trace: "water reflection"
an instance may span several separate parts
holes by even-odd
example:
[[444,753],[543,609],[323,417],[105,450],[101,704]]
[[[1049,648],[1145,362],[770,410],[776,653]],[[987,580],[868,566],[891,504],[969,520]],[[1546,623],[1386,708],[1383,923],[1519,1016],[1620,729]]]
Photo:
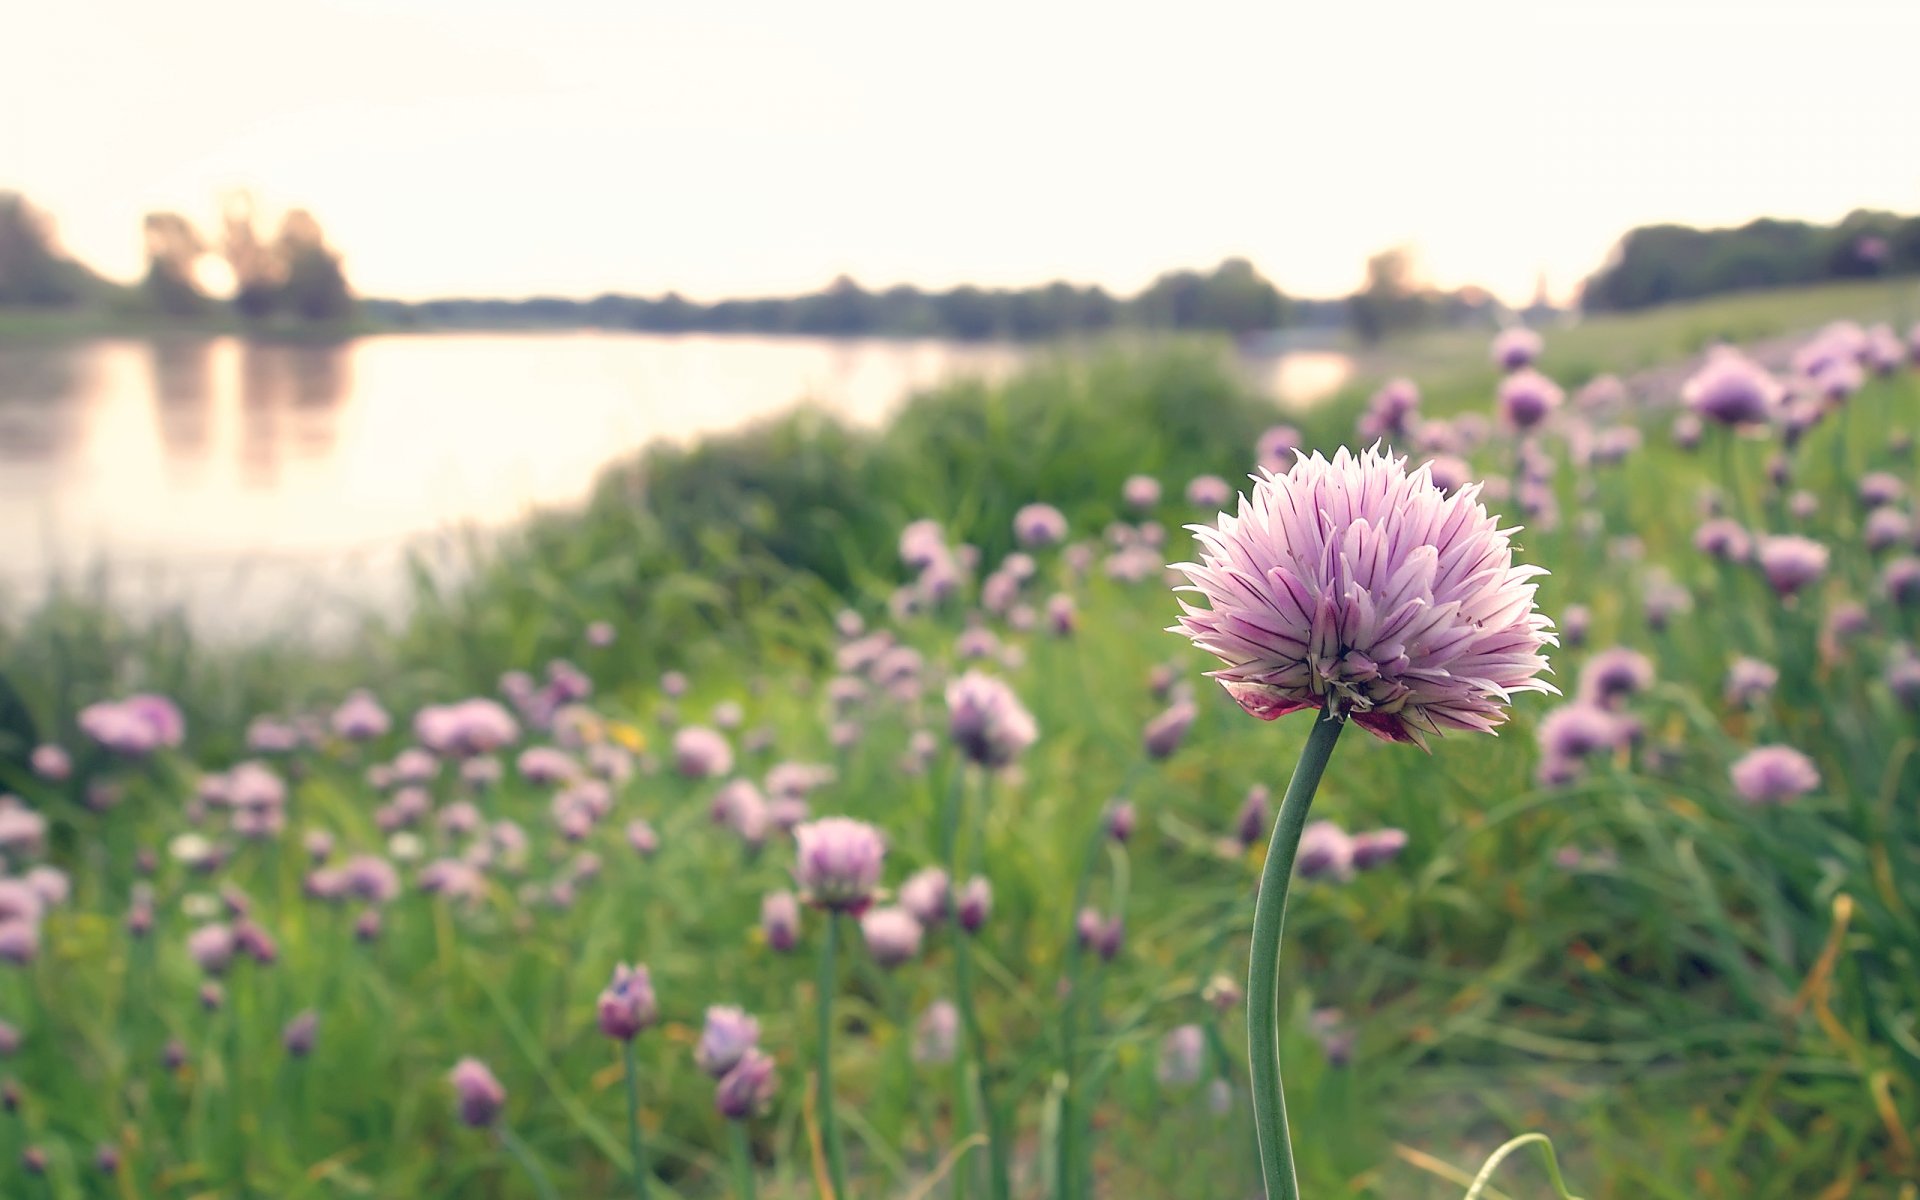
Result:
[[[134,604],[184,603],[209,631],[272,630],[295,603],[315,609],[393,606],[404,586],[401,549],[447,533],[508,523],[535,507],[578,502],[605,465],[656,439],[681,441],[766,418],[805,398],[857,424],[881,421],[906,395],[957,375],[1002,377],[1023,359],[1016,348],[925,342],[583,333],[374,337],[336,345],[249,343],[230,338],[149,342],[110,340],[52,346],[0,345],[0,588],[30,600],[52,572],[107,562],[122,585],[143,587]],[[1271,362],[1255,370],[1278,391],[1295,392],[1303,373]],[[1319,361],[1303,372],[1317,379],[1340,364]]]
[[317,460],[326,458],[334,448],[337,436],[337,413],[351,385],[350,347],[346,344],[307,345],[248,342],[239,347],[240,413],[239,459],[243,477],[250,489],[271,489],[278,486],[285,460]]
[[210,452],[214,426],[213,343],[203,339],[168,338],[148,345],[148,362],[157,428],[176,479],[190,479]]
[[67,344],[51,346],[26,346],[0,353],[0,462],[29,463],[65,458],[81,442],[86,415],[83,407],[71,402],[89,389],[87,377],[91,359],[84,346]]

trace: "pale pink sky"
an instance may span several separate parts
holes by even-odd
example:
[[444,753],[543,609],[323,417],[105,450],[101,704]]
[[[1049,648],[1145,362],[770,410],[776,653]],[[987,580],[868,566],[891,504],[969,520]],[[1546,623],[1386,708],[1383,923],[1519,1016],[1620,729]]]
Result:
[[18,187],[55,214],[68,247],[114,276],[138,274],[141,213],[171,207],[211,225],[222,189],[249,185],[267,206],[307,205],[323,220],[363,293],[398,296],[679,291],[705,298],[812,290],[843,271],[870,285],[1026,284],[1061,277],[1132,291],[1161,270],[1244,253],[1290,292],[1333,295],[1353,287],[1369,251],[1412,242],[1440,282],[1483,282],[1523,300],[1540,271],[1562,292],[1595,266],[1622,230],[1652,220],[1733,224],[1761,214],[1834,219],[1856,205],[1920,211],[1920,109],[1910,90],[1920,22],[1916,0],[1590,0],[1071,4],[974,0],[966,5],[335,0],[295,4],[233,0],[49,0],[9,17],[10,52],[0,86],[0,187]]

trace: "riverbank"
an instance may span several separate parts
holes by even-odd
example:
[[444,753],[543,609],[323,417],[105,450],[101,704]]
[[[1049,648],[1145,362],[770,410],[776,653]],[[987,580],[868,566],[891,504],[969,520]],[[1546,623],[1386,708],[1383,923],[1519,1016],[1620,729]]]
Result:
[[[828,764],[804,804],[884,829],[890,890],[937,859],[939,816],[954,784],[943,686],[970,668],[1006,679],[1038,732],[1012,769],[960,791],[993,905],[969,949],[980,1060],[994,1119],[1015,1132],[1016,1195],[1046,1192],[1062,1161],[1098,1195],[1252,1194],[1242,1010],[1215,978],[1240,978],[1266,808],[1300,745],[1305,717],[1251,721],[1203,676],[1204,656],[1162,631],[1178,611],[1160,565],[1191,552],[1177,528],[1216,510],[1196,478],[1240,479],[1277,415],[1210,356],[1189,348],[1040,363],[1004,381],[934,389],[871,431],[801,412],[741,433],[643,454],[606,473],[587,500],[475,547],[464,583],[416,578],[412,615],[323,654],[290,640],[210,650],[176,624],[134,626],[79,602],[39,611],[0,644],[0,757],[74,880],[7,996],[25,1131],[75,1181],[95,1140],[116,1145],[132,1178],[292,1196],[334,1178],[376,1195],[517,1195],[493,1141],[454,1126],[444,1073],[462,1055],[485,1059],[506,1085],[513,1128],[572,1196],[620,1189],[626,1110],[616,1048],[593,1031],[594,998],[617,960],[648,962],[662,1019],[636,1043],[644,1130],[664,1187],[685,1200],[729,1195],[725,1130],[689,1057],[707,1004],[742,1004],[778,1071],[768,1116],[750,1126],[748,1167],[766,1196],[807,1194],[815,1160],[806,1078],[816,1053],[820,914],[803,916],[797,958],[759,931],[761,896],[791,887],[792,846],[745,817],[792,763]],[[1504,736],[1441,738],[1431,754],[1348,735],[1316,807],[1323,853],[1353,833],[1404,833],[1384,861],[1325,868],[1296,886],[1284,963],[1285,1064],[1304,1188],[1315,1195],[1457,1199],[1478,1161],[1523,1128],[1551,1132],[1579,1195],[1800,1198],[1845,1180],[1874,1195],[1909,1177],[1915,1072],[1890,1030],[1911,1010],[1919,816],[1890,800],[1920,786],[1891,672],[1920,628],[1878,584],[1886,557],[1862,539],[1862,481],[1906,518],[1920,480],[1895,435],[1913,429],[1920,379],[1905,370],[1872,381],[1793,451],[1791,494],[1767,488],[1769,447],[1731,438],[1708,454],[1674,444],[1667,396],[1602,411],[1566,407],[1524,455],[1535,491],[1501,498],[1566,644],[1552,655],[1559,687],[1600,704],[1607,738],[1567,775],[1548,771],[1557,699],[1522,697]],[[903,963],[883,971],[860,940],[824,986],[850,1168],[862,1194],[934,1194],[973,1118],[951,1102],[952,1049],[915,1053],[928,1012],[954,995],[954,929],[934,917]],[[437,728],[422,705],[495,696],[516,715],[494,782],[448,767],[413,792],[380,792],[377,767]],[[1707,492],[1755,533],[1817,539],[1826,573],[1786,601],[1751,567],[1693,549]],[[108,757],[76,728],[79,706],[136,691],[170,694],[185,714],[183,744],[146,761]],[[228,808],[183,802],[197,781],[252,757],[286,786],[266,835]],[[273,946],[273,967],[234,957],[213,994],[187,943],[220,898]],[[1761,807],[1734,789],[1732,765],[1764,743],[1799,748],[1819,778],[1803,796]],[[308,875],[313,834],[393,886],[345,911]],[[395,725],[364,743],[313,731],[353,688],[371,688]],[[945,584],[902,563],[901,530],[931,517],[957,571]],[[1056,505],[1076,549],[1015,544],[1013,514],[1030,501]],[[1356,438],[1352,395],[1296,422],[1304,444],[1325,449]],[[1425,411],[1486,411],[1463,360],[1426,390]],[[1461,452],[1495,486],[1522,454],[1497,425]],[[18,762],[39,741],[71,747],[79,775],[52,785]],[[585,792],[542,782],[534,747],[605,774]],[[1120,933],[1104,958],[1074,940],[1079,904]],[[677,730],[703,724],[708,779],[675,752]],[[1129,838],[1088,842],[1117,798],[1132,805]],[[319,1033],[295,1058],[280,1031],[311,1008]],[[125,933],[137,887],[151,890],[152,937]],[[1847,642],[1826,650],[1821,628],[1857,603]],[[1074,1040],[1060,1037],[1061,995],[1074,997]]]

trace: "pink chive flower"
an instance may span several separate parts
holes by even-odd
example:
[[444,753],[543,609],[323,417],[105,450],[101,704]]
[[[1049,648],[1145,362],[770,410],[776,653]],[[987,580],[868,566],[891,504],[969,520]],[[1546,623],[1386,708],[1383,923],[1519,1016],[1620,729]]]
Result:
[[1596,653],[1581,670],[1578,694],[1582,700],[1603,706],[1611,706],[1652,686],[1655,676],[1653,664],[1647,656],[1628,647],[1618,646]]
[[711,1077],[718,1079],[726,1075],[758,1044],[760,1033],[759,1021],[736,1006],[712,1006],[707,1009],[702,1033],[695,1050],[695,1060],[700,1070]]
[[1350,876],[1354,868],[1353,839],[1333,821],[1320,820],[1309,823],[1303,831],[1299,843],[1295,869],[1303,880],[1325,877],[1343,879]]
[[1544,568],[1513,564],[1510,534],[1486,513],[1472,484],[1449,497],[1434,486],[1426,469],[1408,473],[1406,462],[1373,449],[1357,456],[1342,448],[1332,459],[1304,456],[1287,476],[1263,476],[1233,515],[1222,514],[1218,526],[1192,526],[1202,546],[1201,562],[1176,564],[1207,608],[1181,600],[1183,615],[1173,628],[1227,665],[1212,674],[1247,712],[1268,721],[1291,711],[1332,707],[1383,739],[1424,744],[1426,737],[1450,730],[1490,731],[1505,720],[1505,707],[1517,692],[1557,690],[1538,676],[1548,668],[1542,649],[1555,643],[1550,619],[1534,610],[1535,578]]
[[950,683],[945,693],[949,709],[949,730],[956,747],[971,761],[990,768],[1006,767],[1038,738],[1037,724],[1007,683],[978,671],[970,671]]
[[1249,790],[1235,817],[1234,835],[1242,851],[1248,850],[1265,838],[1270,815],[1270,791],[1265,785],[1255,784]]
[[1469,464],[1460,458],[1449,455],[1440,455],[1426,465],[1435,487],[1445,493],[1454,493],[1473,481],[1473,473]]
[[828,817],[795,827],[797,865],[794,874],[807,901],[820,908],[858,914],[870,904],[879,880],[886,849],[879,831],[867,823],[844,817]]
[[333,732],[342,739],[356,742],[370,740],[384,736],[391,728],[391,718],[372,693],[363,689],[350,693],[332,713],[330,723]]
[[1369,870],[1383,865],[1397,858],[1404,850],[1408,842],[1408,834],[1399,828],[1385,828],[1354,835],[1351,845],[1352,866],[1357,870]]
[[992,906],[992,891],[990,882],[984,876],[975,876],[961,889],[957,904],[957,921],[961,929],[968,934],[978,933],[990,915]]
[[1155,1077],[1162,1086],[1177,1087],[1191,1086],[1199,1081],[1204,1069],[1205,1041],[1203,1030],[1196,1024],[1178,1026],[1163,1037]]
[[660,1012],[648,969],[644,964],[632,967],[619,963],[614,969],[611,980],[597,999],[596,1018],[599,1031],[609,1038],[620,1041],[630,1041],[657,1021]]
[[81,731],[108,750],[129,757],[141,757],[160,749],[178,747],[184,738],[185,724],[179,710],[167,697],[141,693],[120,701],[95,703],[81,710],[76,719]]
[[931,927],[941,924],[948,917],[951,901],[950,878],[944,869],[933,865],[914,873],[899,888],[900,903],[921,925]]
[[1706,520],[1695,532],[1693,543],[1696,549],[1707,556],[1723,562],[1737,563],[1746,561],[1752,552],[1752,538],[1738,522],[1724,516]]
[[521,776],[530,783],[537,785],[548,785],[568,781],[580,774],[580,767],[577,761],[563,751],[551,746],[534,746],[522,751],[516,759],[516,767]]
[[862,935],[875,962],[883,968],[892,969],[912,960],[919,952],[924,929],[913,914],[898,905],[867,909],[860,917]]
[[425,747],[442,757],[470,757],[492,753],[519,738],[519,726],[505,708],[491,699],[471,698],[454,704],[427,706],[416,714],[413,726],[414,735]]
[[688,726],[676,732],[673,742],[673,752],[676,770],[684,777],[692,779],[712,778],[729,774],[733,768],[733,752],[725,736],[715,730],[699,726]]
[[1897,503],[1905,497],[1905,486],[1898,476],[1888,472],[1872,472],[1862,477],[1856,487],[1862,505],[1870,509]]
[[1142,511],[1151,509],[1159,503],[1162,489],[1158,480],[1149,475],[1137,474],[1128,478],[1124,483],[1122,491],[1123,500],[1131,508]]
[[1045,503],[1033,503],[1025,506],[1016,512],[1013,522],[1014,535],[1021,545],[1034,548],[1056,545],[1066,538],[1069,523],[1059,509]]
[[1744,656],[1734,659],[1729,667],[1724,686],[1724,695],[1729,704],[1743,707],[1757,703],[1767,698],[1778,684],[1779,670],[1767,662]]
[[1148,757],[1156,760],[1168,758],[1179,748],[1198,713],[1197,707],[1190,702],[1182,701],[1176,703],[1153,718],[1146,725],[1143,736],[1144,748]]
[[1692,412],[1702,418],[1727,426],[1759,425],[1769,421],[1784,399],[1785,390],[1772,375],[1739,351],[1728,347],[1718,347],[1682,387],[1682,398]]
[[283,1047],[290,1057],[301,1059],[311,1054],[317,1038],[318,1013],[310,1009],[297,1014],[284,1028],[282,1037]]
[[1780,745],[1768,745],[1751,750],[1733,764],[1729,773],[1735,789],[1746,802],[1756,805],[1777,804],[1806,795],[1821,786],[1821,777],[1811,759],[1796,749]]
[[35,747],[30,756],[30,766],[36,776],[50,782],[62,782],[70,777],[72,770],[71,757],[63,747],[53,744],[43,744]]
[[1910,517],[1898,508],[1889,506],[1872,509],[1862,526],[1862,539],[1870,551],[1879,553],[1910,542],[1913,536],[1913,525]]
[[1200,475],[1190,481],[1185,492],[1187,503],[1195,507],[1210,509],[1220,509],[1230,502],[1234,492],[1226,480],[1216,475]]
[[469,1056],[460,1060],[449,1075],[450,1082],[456,1094],[457,1111],[461,1122],[473,1128],[486,1128],[496,1123],[507,1101],[507,1092],[485,1064]]
[[779,953],[790,953],[797,944],[800,920],[800,911],[796,897],[790,892],[782,891],[765,895],[761,907],[761,928],[770,948]]
[[1503,330],[1493,339],[1490,352],[1492,361],[1504,371],[1515,371],[1529,366],[1537,360],[1543,348],[1543,340],[1537,332],[1522,326],[1515,326]]
[[1901,607],[1913,607],[1920,604],[1920,557],[1905,555],[1889,561],[1882,570],[1880,580],[1882,590],[1890,602]]
[[213,975],[221,974],[230,965],[237,950],[236,936],[233,928],[225,924],[211,924],[198,928],[188,937],[187,946],[189,955],[204,972]]
[[1796,535],[1773,535],[1759,538],[1756,555],[1761,570],[1776,593],[1783,597],[1792,596],[1825,574],[1830,556],[1828,547],[1807,537]]
[[1500,413],[1514,429],[1524,432],[1533,429],[1559,408],[1564,398],[1564,391],[1549,378],[1529,368],[1517,371],[1501,381],[1497,396]]
[[1046,608],[1046,621],[1048,629],[1057,637],[1067,637],[1073,635],[1078,623],[1076,606],[1072,596],[1065,593],[1057,593],[1049,598]]
[[951,1062],[957,1049],[959,1028],[958,1010],[952,1002],[943,998],[935,1000],[923,1013],[916,1025],[913,1060],[921,1064],[939,1064]]
[[716,1086],[715,1105],[720,1115],[730,1120],[746,1120],[763,1112],[771,1102],[777,1088],[774,1060],[756,1047],[750,1047],[733,1067],[721,1077]]
[[1358,431],[1364,439],[1397,438],[1406,435],[1419,407],[1420,395],[1417,385],[1409,379],[1397,378],[1388,382],[1372,395],[1358,423]]

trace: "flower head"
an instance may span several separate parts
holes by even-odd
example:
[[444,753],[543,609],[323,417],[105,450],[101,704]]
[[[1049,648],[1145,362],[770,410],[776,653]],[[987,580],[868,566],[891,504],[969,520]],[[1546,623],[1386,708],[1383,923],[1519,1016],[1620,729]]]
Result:
[[1805,795],[1821,786],[1820,775],[1812,760],[1796,749],[1781,745],[1768,745],[1750,751],[1732,765],[1729,774],[1735,788],[1749,804],[1776,804]]
[[749,1051],[757,1046],[760,1032],[758,1021],[736,1006],[712,1006],[707,1009],[702,1033],[695,1051],[696,1063],[703,1072],[717,1079],[731,1071]]
[[1581,670],[1578,692],[1582,700],[1605,706],[1645,690],[1653,684],[1655,676],[1653,664],[1644,654],[1624,646],[1616,646],[1595,654]]
[[1266,720],[1300,709],[1330,707],[1387,740],[1416,742],[1448,730],[1490,731],[1505,719],[1505,706],[1516,692],[1556,690],[1538,676],[1548,667],[1541,650],[1554,642],[1549,619],[1535,611],[1533,578],[1544,569],[1513,563],[1510,534],[1486,513],[1472,484],[1449,496],[1434,486],[1425,467],[1409,474],[1405,460],[1371,450],[1357,456],[1342,448],[1333,458],[1303,457],[1286,476],[1262,475],[1235,515],[1222,514],[1217,526],[1193,526],[1203,550],[1201,562],[1177,564],[1208,608],[1182,601],[1183,615],[1175,628],[1227,665],[1212,674],[1249,713]]
[[892,969],[912,960],[919,952],[923,934],[922,924],[904,907],[886,906],[867,909],[860,917],[861,931],[869,951],[880,967]]
[[937,926],[947,918],[950,904],[950,885],[948,873],[940,867],[930,866],[914,873],[901,885],[899,893],[901,904],[922,926]]
[[1751,657],[1741,656],[1732,660],[1726,677],[1724,691],[1728,703],[1740,706],[1750,705],[1765,699],[1774,689],[1779,679],[1779,671],[1771,664]]
[[1158,480],[1149,475],[1137,474],[1128,478],[1123,485],[1123,499],[1128,506],[1137,510],[1148,510],[1157,505],[1161,497],[1161,486]]
[[1007,766],[1038,738],[1037,724],[1007,683],[978,671],[970,671],[950,683],[945,694],[949,709],[949,730],[955,744],[967,758],[985,767]]
[[1503,330],[1496,336],[1491,345],[1491,357],[1495,364],[1505,371],[1515,371],[1531,365],[1539,356],[1543,347],[1543,340],[1538,333],[1523,326],[1514,326]]
[[791,952],[797,944],[800,916],[797,900],[791,892],[782,891],[768,894],[762,899],[761,914],[761,928],[770,948],[779,953]]
[[1226,480],[1216,475],[1196,476],[1188,483],[1185,494],[1188,505],[1207,509],[1218,509],[1225,506],[1232,498],[1233,490]]
[[491,1126],[498,1118],[506,1103],[507,1093],[485,1064],[469,1056],[459,1061],[450,1074],[450,1082],[456,1094],[457,1110],[461,1121],[470,1127],[479,1128]]
[[992,905],[992,891],[990,881],[983,876],[973,876],[960,891],[957,904],[957,921],[963,931],[969,934],[977,933],[983,926],[991,911]]
[[304,1058],[311,1054],[317,1037],[318,1013],[310,1009],[297,1014],[285,1027],[282,1036],[283,1047],[291,1058]]
[[1743,562],[1751,555],[1752,539],[1740,523],[1730,518],[1716,517],[1706,521],[1696,530],[1693,541],[1696,549],[1710,557],[1727,562]]
[[1530,368],[1514,372],[1501,381],[1498,391],[1498,404],[1501,415],[1516,429],[1524,432],[1533,429],[1559,408],[1564,398],[1564,391],[1549,378]]
[[1761,424],[1769,420],[1784,398],[1784,390],[1771,374],[1736,349],[1721,347],[1714,350],[1682,388],[1682,398],[1692,412],[1705,419],[1729,426]]
[[1200,1080],[1204,1063],[1205,1040],[1203,1030],[1197,1024],[1187,1024],[1172,1029],[1162,1040],[1156,1074],[1159,1084],[1172,1087],[1189,1086]]
[[946,1063],[951,1061],[957,1048],[959,1023],[957,1007],[950,1000],[938,999],[931,1003],[917,1022],[912,1056],[916,1062],[924,1064]]
[[1058,508],[1042,503],[1033,503],[1023,507],[1015,514],[1013,525],[1015,536],[1021,545],[1035,548],[1055,545],[1065,539],[1068,528],[1067,520]]
[[719,1079],[715,1094],[716,1109],[724,1117],[731,1120],[746,1120],[764,1111],[772,1099],[776,1089],[775,1064],[771,1057],[754,1047],[746,1050],[737,1063]]
[[611,981],[598,998],[596,1015],[599,1029],[607,1037],[621,1041],[630,1041],[658,1020],[658,1005],[648,969],[644,964],[633,967],[619,963],[614,969]]
[[886,847],[878,830],[866,823],[844,817],[828,817],[795,827],[797,865],[794,874],[807,899],[814,905],[831,910],[858,913],[868,906],[879,880]]
[[1408,836],[1404,830],[1390,827],[1357,834],[1352,838],[1351,851],[1352,864],[1356,870],[1366,870],[1383,865],[1398,857],[1408,844]]
[[1821,543],[1800,535],[1776,535],[1763,537],[1758,542],[1756,556],[1760,567],[1770,585],[1782,596],[1791,596],[1824,575],[1829,561],[1829,549]]
[[685,777],[692,779],[713,778],[729,774],[733,767],[733,753],[727,738],[716,730],[700,726],[689,726],[676,731],[673,742],[673,751],[676,770]]
[[1147,722],[1143,736],[1144,748],[1149,758],[1163,759],[1172,755],[1180,746],[1198,711],[1196,705],[1182,699]]

